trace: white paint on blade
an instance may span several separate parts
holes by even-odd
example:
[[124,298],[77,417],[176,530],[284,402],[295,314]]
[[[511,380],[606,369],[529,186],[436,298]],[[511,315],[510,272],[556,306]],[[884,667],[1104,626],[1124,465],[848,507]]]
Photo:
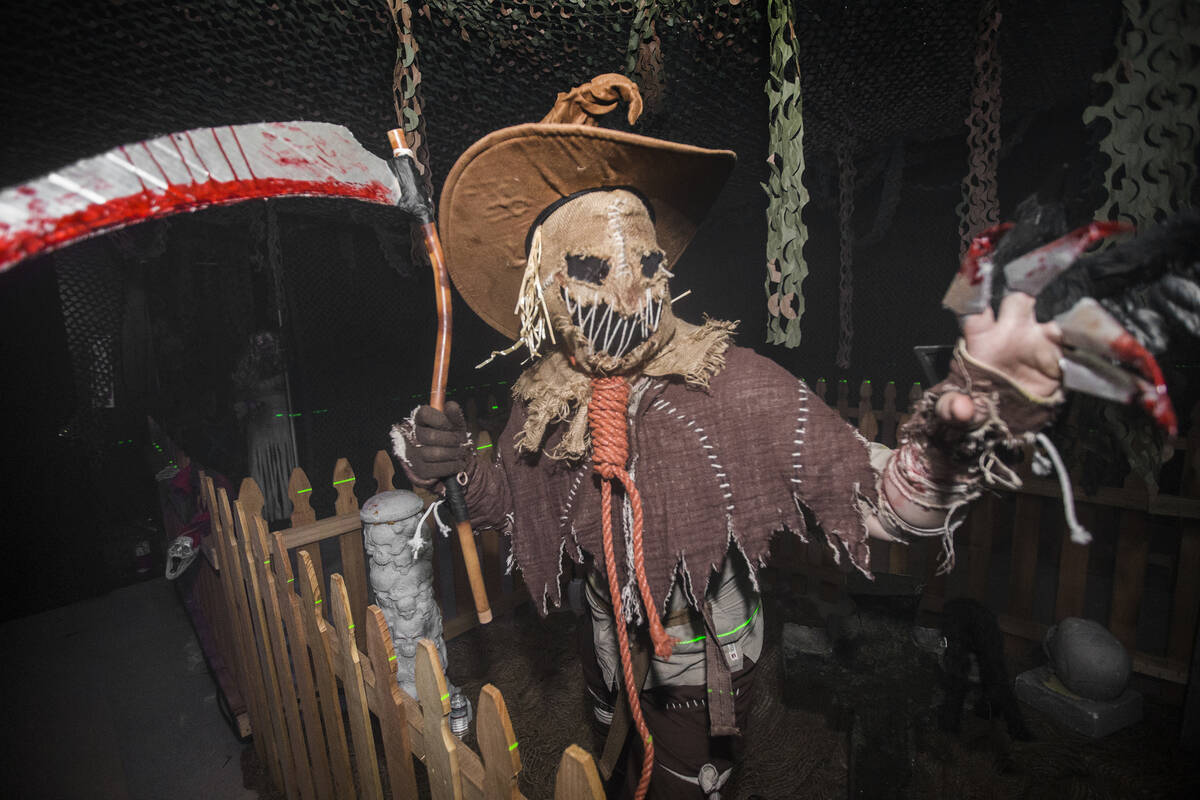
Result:
[[[191,182],[205,182],[210,175],[202,166],[196,164],[179,150],[172,146],[168,146],[161,138],[150,141],[150,146],[165,156],[183,164],[187,170]],[[203,176],[198,178],[198,173]]]
[[111,152],[105,154],[105,159],[134,174],[144,181],[151,184],[160,189],[166,189],[168,185],[158,177],[153,175]]
[[71,192],[83,197],[91,203],[101,204],[107,201],[105,197],[57,173],[50,173],[46,178],[47,181],[69,192]]

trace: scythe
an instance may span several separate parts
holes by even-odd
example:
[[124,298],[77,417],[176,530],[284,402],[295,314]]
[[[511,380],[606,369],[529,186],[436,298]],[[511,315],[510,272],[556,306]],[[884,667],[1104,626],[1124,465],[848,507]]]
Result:
[[[420,191],[410,153],[392,131],[393,157],[392,164],[368,152],[345,127],[328,123],[299,121],[260,123],[189,130],[118,147],[100,155],[84,159],[22,185],[0,190],[0,273],[22,261],[91,236],[155,218],[253,199],[293,196],[347,198],[397,207],[420,223],[436,277],[439,329],[430,404],[440,409],[444,401],[450,348],[450,301],[449,282],[429,200]],[[476,608],[481,623],[492,620],[461,487],[447,480],[447,496],[454,514]]]

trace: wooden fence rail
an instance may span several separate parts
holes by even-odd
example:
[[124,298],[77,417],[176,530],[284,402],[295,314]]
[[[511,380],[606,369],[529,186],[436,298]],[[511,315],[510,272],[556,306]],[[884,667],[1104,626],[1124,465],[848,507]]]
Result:
[[[319,520],[301,503],[292,528],[270,533],[260,514],[262,497],[252,481],[244,482],[236,502],[204,475],[201,488],[213,522],[208,551],[224,604],[233,673],[245,696],[256,754],[273,782],[292,800],[412,798],[417,796],[417,760],[423,763],[433,800],[519,799],[520,748],[502,695],[493,685],[484,686],[477,704],[476,731],[480,753],[473,752],[449,732],[449,695],[435,646],[424,640],[418,650],[416,672],[418,698],[412,698],[397,686],[391,637],[380,608],[366,605],[366,577],[352,471],[344,459],[333,470],[338,494],[335,516]],[[604,796],[593,759],[574,745],[563,752],[554,797],[564,800],[598,800]],[[321,540],[337,538],[345,576],[334,571],[328,578],[328,591],[319,565]],[[376,477],[381,490],[391,488],[390,460],[376,458]],[[293,497],[306,495],[307,479],[299,470],[292,477]],[[377,753],[376,724],[383,753]]]

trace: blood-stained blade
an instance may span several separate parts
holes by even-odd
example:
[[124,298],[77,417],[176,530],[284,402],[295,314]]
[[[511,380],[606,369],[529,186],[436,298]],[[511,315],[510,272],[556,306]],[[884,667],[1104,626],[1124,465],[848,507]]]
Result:
[[962,260],[961,265],[943,299],[943,306],[953,311],[959,316],[981,313],[989,304],[991,299],[994,268],[992,254],[999,238],[1012,227],[1013,223],[1003,223],[989,228],[974,238]]
[[343,125],[298,120],[196,129],[122,146],[101,155],[85,159],[23,185],[0,190],[0,273],[25,258],[52,250],[88,236],[149,219],[250,199],[285,196],[338,197],[395,206],[400,198],[400,188],[386,161],[368,152]]
[[[1070,367],[1064,362],[1064,385],[1069,389],[1075,389],[1122,402],[1138,401],[1163,429],[1173,436],[1177,433],[1177,417],[1170,400],[1162,371],[1155,358],[1110,314],[1094,298],[1086,297],[1079,300],[1071,309],[1055,318],[1060,329],[1067,359],[1078,362]],[[1126,373],[1127,378],[1121,378],[1119,369],[1108,363],[1109,369],[1102,368],[1097,357],[1114,360],[1137,371],[1139,377]],[[1090,370],[1092,375],[1084,375],[1085,370]]]
[[1006,264],[1004,268],[1007,291],[1018,291],[1035,296],[1051,281],[1071,266],[1083,251],[1099,240],[1118,233],[1133,231],[1132,225],[1120,222],[1098,221],[1077,229]]

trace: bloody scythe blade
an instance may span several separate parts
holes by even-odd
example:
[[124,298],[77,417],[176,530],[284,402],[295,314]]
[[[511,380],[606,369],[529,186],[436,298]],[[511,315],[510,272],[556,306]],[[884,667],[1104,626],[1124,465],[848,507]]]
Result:
[[197,129],[163,136],[120,147],[77,162],[22,185],[0,190],[0,272],[27,258],[53,250],[83,238],[153,218],[256,198],[295,196],[347,198],[394,206],[400,199],[400,188],[386,161],[368,152],[344,126],[310,121],[260,123]]

